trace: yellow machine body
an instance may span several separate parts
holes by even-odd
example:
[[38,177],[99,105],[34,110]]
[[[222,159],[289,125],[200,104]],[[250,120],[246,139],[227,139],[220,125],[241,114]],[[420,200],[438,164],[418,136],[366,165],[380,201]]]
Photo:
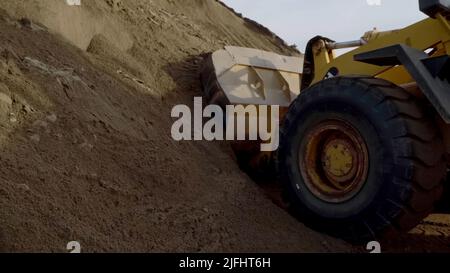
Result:
[[[367,32],[359,40],[339,43],[320,36],[311,39],[303,56],[289,57],[253,49],[229,48],[211,54],[202,73],[204,94],[210,104],[224,106],[232,104],[280,106],[280,145],[277,152],[260,152],[258,143],[240,142],[233,146],[240,164],[250,175],[264,177],[273,170],[278,176],[290,208],[309,218],[305,220],[311,226],[326,230],[330,234],[351,240],[348,236],[353,236],[356,241],[382,234],[390,227],[407,230],[411,229],[424,219],[423,211],[431,211],[435,203],[440,200],[450,160],[450,0],[419,0],[420,10],[430,17],[399,30],[380,32],[375,30]],[[338,49],[354,50],[338,56]]]
[[450,23],[446,18],[439,14],[436,18],[428,18],[424,20],[400,30],[381,32],[373,31],[366,33],[361,39],[367,43],[343,55],[336,57],[336,51],[328,48],[326,42],[320,41],[313,47],[315,68],[313,84],[325,79],[328,71],[333,67],[339,68],[339,75],[369,75],[388,80],[401,86],[415,81],[403,67],[381,67],[360,62],[354,61],[354,56],[357,54],[397,44],[404,44],[410,47],[425,51],[430,50],[434,56],[438,56],[446,54],[450,56]]
[[[373,31],[368,32],[360,39],[364,44],[355,49],[338,57],[335,50],[330,48],[326,41],[320,40],[313,45],[314,63],[314,77],[311,84],[317,83],[328,77],[327,74],[332,68],[337,68],[339,75],[366,75],[384,79],[396,84],[418,97],[424,97],[423,93],[418,86],[413,78],[404,66],[400,65],[387,67],[374,65],[353,60],[354,56],[361,53],[386,47],[391,45],[404,44],[410,47],[426,52],[432,57],[450,55],[450,24],[447,18],[440,14],[436,14],[436,18],[428,18],[407,27],[403,29],[383,32]],[[450,155],[450,125],[437,115],[436,116],[437,122],[440,126],[440,130],[446,146],[447,154]]]

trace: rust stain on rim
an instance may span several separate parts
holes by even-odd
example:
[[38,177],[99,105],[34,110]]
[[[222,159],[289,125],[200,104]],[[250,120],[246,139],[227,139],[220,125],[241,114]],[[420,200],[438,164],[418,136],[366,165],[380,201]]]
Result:
[[332,203],[341,203],[349,200],[355,196],[363,187],[367,179],[369,168],[369,158],[367,145],[359,132],[351,125],[347,122],[342,120],[335,119],[325,121],[315,126],[306,136],[306,148],[304,152],[301,152],[302,146],[299,151],[299,160],[301,173],[309,190],[317,197],[324,201]]

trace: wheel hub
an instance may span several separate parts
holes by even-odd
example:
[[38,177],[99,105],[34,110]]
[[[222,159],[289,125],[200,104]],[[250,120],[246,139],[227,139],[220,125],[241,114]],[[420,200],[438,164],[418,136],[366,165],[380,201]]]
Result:
[[357,162],[354,162],[356,158],[356,152],[353,146],[348,140],[344,139],[331,139],[324,146],[322,158],[323,167],[325,174],[332,183],[339,188],[341,187],[339,183],[343,183],[353,178],[355,174],[356,170]]
[[337,120],[329,120],[314,127],[306,137],[306,152],[299,154],[301,163],[300,167],[302,174],[309,189],[313,194],[324,201],[336,203],[343,202],[352,198],[360,191],[366,181],[369,167],[368,150],[364,140],[356,129],[345,121]]

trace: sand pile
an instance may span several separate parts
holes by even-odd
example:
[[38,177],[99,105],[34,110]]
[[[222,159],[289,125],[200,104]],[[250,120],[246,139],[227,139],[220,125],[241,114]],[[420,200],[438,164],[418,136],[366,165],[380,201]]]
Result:
[[[65,0],[0,0],[0,251],[42,251],[65,252],[68,241],[79,241],[85,252],[121,251],[126,252],[202,251],[223,252],[234,251],[257,252],[350,251],[349,246],[342,242],[313,232],[273,204],[247,176],[239,170],[228,143],[174,142],[170,135],[172,106],[179,104],[192,104],[192,97],[201,94],[198,71],[203,55],[227,45],[247,46],[287,54],[299,54],[264,27],[242,17],[216,0],[95,0],[81,0],[81,6],[67,6]],[[409,235],[397,238],[392,244],[393,251],[413,251],[448,250],[449,218],[431,217]],[[385,250],[391,246],[383,244]]]
[[0,31],[0,251],[65,251],[68,241],[80,241],[83,251],[92,252],[113,251],[249,251],[348,251],[346,244],[309,230],[271,202],[249,178],[240,171],[226,143],[189,142],[179,143],[172,140],[170,134],[172,107],[177,104],[192,104],[192,97],[201,94],[197,71],[203,54],[228,45],[248,46],[289,54],[298,54],[265,29],[241,18],[218,2],[211,0],[166,1],[160,0],[141,0],[127,1],[113,0],[83,1],[81,6],[67,6],[64,0],[31,0],[25,1],[1,0]]

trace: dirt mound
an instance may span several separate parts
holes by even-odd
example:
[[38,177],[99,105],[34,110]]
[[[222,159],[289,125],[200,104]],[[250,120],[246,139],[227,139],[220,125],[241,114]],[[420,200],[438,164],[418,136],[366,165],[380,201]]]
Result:
[[0,20],[0,251],[65,251],[68,241],[80,241],[83,251],[91,252],[108,251],[142,252],[155,251],[217,251],[274,252],[310,251],[317,252],[350,250],[346,244],[311,231],[274,205],[248,177],[240,171],[226,143],[190,142],[174,142],[170,136],[170,111],[175,104],[192,103],[192,97],[200,94],[197,70],[203,54],[228,44],[254,47],[289,54],[297,54],[273,36],[252,26],[216,1],[208,0],[171,1],[155,0],[120,1],[116,0],[82,1],[82,6],[67,6],[63,0],[33,0],[25,1],[1,0]]
[[132,42],[131,38],[123,27],[110,17],[101,9],[97,7],[97,3],[89,4],[94,1],[83,1],[81,7],[68,5],[66,0],[51,0],[29,1],[2,1],[2,8],[6,10],[13,16],[17,18],[28,18],[43,25],[52,31],[61,35],[77,46],[85,50],[94,36],[98,34],[102,34],[110,39],[110,41],[123,50],[127,50],[132,46]]

